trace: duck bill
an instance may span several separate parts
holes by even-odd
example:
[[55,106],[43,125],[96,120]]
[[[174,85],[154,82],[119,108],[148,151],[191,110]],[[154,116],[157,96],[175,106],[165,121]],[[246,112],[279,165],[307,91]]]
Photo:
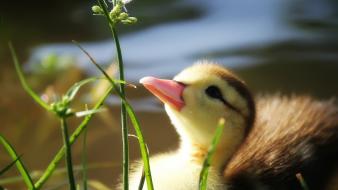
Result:
[[164,103],[175,109],[179,111],[185,106],[184,102],[182,98],[182,94],[185,87],[185,86],[177,82],[172,80],[168,80],[160,79],[153,77],[145,77],[141,79],[140,78],[140,83],[143,84],[146,89],[147,89]]

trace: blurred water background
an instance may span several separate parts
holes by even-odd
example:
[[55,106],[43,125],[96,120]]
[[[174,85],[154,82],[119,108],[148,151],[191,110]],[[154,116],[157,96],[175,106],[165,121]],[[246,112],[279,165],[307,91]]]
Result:
[[[170,78],[182,69],[201,59],[210,59],[226,66],[238,73],[248,84],[254,93],[270,93],[279,92],[287,94],[309,94],[318,98],[330,98],[338,95],[338,1],[334,0],[227,0],[214,0],[210,1],[192,0],[173,1],[136,0],[128,4],[127,9],[134,16],[138,17],[139,21],[135,26],[121,26],[118,30],[124,55],[126,79],[135,85],[142,76],[151,75],[159,77]],[[61,133],[58,127],[58,122],[53,115],[47,114],[29,99],[21,87],[15,74],[7,45],[8,38],[12,40],[18,52],[31,84],[38,92],[47,94],[62,93],[73,83],[87,76],[98,75],[97,71],[87,58],[70,40],[78,40],[99,63],[108,66],[115,60],[114,44],[111,38],[105,19],[91,15],[90,8],[96,1],[55,1],[0,1],[0,118],[2,122],[0,133],[5,135],[23,155],[23,159],[31,170],[41,170],[47,165],[61,144]],[[97,116],[91,124],[88,135],[88,147],[89,161],[92,165],[99,164],[103,165],[89,171],[90,177],[101,181],[110,186],[116,184],[121,168],[121,144],[119,124],[119,100],[112,96],[109,100],[111,110]],[[128,89],[127,93],[140,118],[151,153],[172,149],[177,145],[177,137],[159,103],[141,87],[137,89]],[[51,181],[47,186],[56,189],[65,189],[66,178],[62,176]],[[136,140],[131,139],[131,156],[133,160],[139,156]],[[90,102],[93,97],[92,92],[83,94],[76,105],[81,105],[85,102]],[[79,164],[81,152],[81,143],[75,143],[74,161]],[[0,147],[0,168],[10,161],[4,150]],[[13,169],[0,180],[13,176],[18,175]],[[15,183],[7,183],[7,187],[17,187]],[[75,125],[80,121],[75,119],[70,122]]]

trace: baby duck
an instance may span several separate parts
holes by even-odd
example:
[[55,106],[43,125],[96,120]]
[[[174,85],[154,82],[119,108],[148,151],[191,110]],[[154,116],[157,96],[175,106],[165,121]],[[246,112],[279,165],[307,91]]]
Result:
[[[150,158],[150,164],[155,190],[198,190],[199,177],[204,159],[214,135],[216,127],[220,118],[224,118],[225,124],[221,139],[217,147],[209,170],[208,189],[213,190],[244,189],[285,189],[300,188],[295,177],[296,173],[302,173],[305,178],[313,180],[313,174],[318,175],[318,171],[325,172],[326,180],[318,181],[323,190],[328,179],[338,160],[338,128],[338,110],[333,101],[316,101],[308,97],[285,97],[278,95],[262,97],[257,97],[256,102],[244,82],[231,72],[219,65],[204,60],[185,69],[171,80],[167,80],[150,77],[144,77],[140,81],[146,88],[163,102],[167,113],[180,138],[180,145],[178,150],[157,155]],[[134,166],[130,176],[131,190],[137,189],[142,173],[142,162]],[[312,186],[316,187],[317,183],[310,181]],[[145,184],[143,189],[148,189]]]

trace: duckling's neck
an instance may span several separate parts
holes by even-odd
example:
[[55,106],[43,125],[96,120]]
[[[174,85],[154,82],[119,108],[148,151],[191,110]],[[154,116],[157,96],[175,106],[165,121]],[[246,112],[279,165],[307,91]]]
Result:
[[[209,146],[207,145],[203,145],[186,141],[182,140],[184,141],[181,141],[181,145],[179,150],[179,154],[183,156],[187,161],[198,164],[198,165],[202,165],[208,152]],[[221,171],[227,163],[231,157],[234,151],[234,147],[223,144],[217,147],[215,153],[214,153],[212,158],[211,167],[213,167],[213,169],[217,171]]]

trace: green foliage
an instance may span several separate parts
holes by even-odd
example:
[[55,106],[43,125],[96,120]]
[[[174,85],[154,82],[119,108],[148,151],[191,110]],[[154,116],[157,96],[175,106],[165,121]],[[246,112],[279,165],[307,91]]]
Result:
[[[144,174],[141,180],[140,187],[142,188],[144,181],[147,180],[147,185],[149,190],[153,189],[147,148],[141,131],[139,122],[135,115],[135,113],[130,104],[126,101],[124,86],[125,88],[123,63],[122,54],[118,37],[116,30],[116,24],[120,23],[125,24],[133,24],[137,22],[137,18],[128,16],[130,15],[125,11],[124,3],[120,0],[114,1],[114,6],[108,12],[108,4],[103,0],[98,0],[98,5],[92,7],[92,11],[97,15],[101,15],[105,16],[109,24],[115,44],[117,54],[120,80],[115,80],[109,77],[106,72],[102,69],[80,45],[78,45],[88,56],[92,61],[102,72],[112,85],[95,105],[92,109],[87,109],[83,111],[75,112],[70,107],[71,103],[82,86],[99,79],[95,77],[83,80],[73,85],[64,95],[50,103],[45,102],[28,84],[24,76],[14,49],[12,44],[9,42],[9,48],[11,52],[17,74],[24,89],[33,99],[36,102],[47,111],[53,112],[56,116],[60,118],[64,144],[55,156],[36,183],[34,184],[29,174],[15,151],[5,139],[1,136],[0,140],[13,160],[13,162],[1,170],[0,175],[9,169],[12,165],[16,165],[27,186],[28,189],[40,189],[46,182],[53,173],[64,155],[66,157],[67,173],[68,173],[70,189],[74,190],[80,187],[75,181],[71,153],[71,145],[75,142],[78,137],[86,128],[93,115],[101,110],[101,107],[113,89],[121,99],[121,124],[123,135],[123,149],[124,153],[123,168],[123,176],[124,190],[129,188],[128,176],[129,166],[129,154],[127,116],[128,115],[135,129],[139,141],[142,157],[144,164]],[[74,115],[79,117],[86,116],[81,123],[69,137],[66,118]],[[84,188],[87,189],[87,176],[86,172],[87,168],[86,157],[86,140],[84,136],[83,153],[83,159],[82,168],[83,172]],[[46,68],[54,68],[58,57],[52,55],[46,61]]]
[[9,47],[15,67],[17,73],[21,83],[24,89],[39,105],[47,110],[50,110],[50,106],[39,97],[32,89],[28,84],[24,77],[22,70],[20,66],[19,61],[17,57],[16,53],[13,46],[11,42],[8,43]]
[[[50,163],[47,168],[42,175],[35,184],[35,188],[40,189],[46,182],[53,173],[55,170],[57,166],[65,154],[65,146],[63,146],[57,153],[54,157],[52,161]],[[70,137],[69,140],[71,146],[82,133],[86,128],[89,122],[92,118],[93,114],[88,114],[83,120],[80,124],[75,130]],[[93,108],[93,110],[97,110],[100,109],[103,104],[103,103],[110,94],[112,88],[110,88],[106,90],[101,99],[97,102]]]
[[16,152],[9,142],[1,135],[0,136],[0,142],[4,147],[12,159],[14,161],[15,161],[16,166],[20,173],[29,190],[33,190],[35,189],[34,184],[30,175],[23,163],[18,156]]
[[[107,3],[103,0],[97,0],[98,4],[103,11],[103,14],[109,24],[110,29],[112,33],[112,35],[115,41],[115,47],[117,54],[119,70],[119,76],[120,80],[124,80],[124,71],[122,53],[120,45],[118,36],[115,27],[119,20],[113,20],[113,14],[118,14],[122,12],[122,5],[120,0],[119,2],[121,3],[116,2],[117,0],[113,1],[114,5],[111,11],[110,11],[112,14],[109,13]],[[122,135],[123,157],[123,174],[122,172],[123,180],[123,188],[124,190],[128,190],[129,188],[129,150],[128,131],[127,120],[126,107],[121,100],[121,121]],[[125,85],[121,84],[120,83],[119,88],[121,95],[121,97],[125,97],[124,86]],[[116,92],[117,92],[116,87],[115,85],[114,87]],[[106,75],[109,79],[111,78],[107,75]],[[94,63],[93,59],[90,60]]]
[[150,168],[148,151],[144,139],[140,126],[139,120],[137,118],[133,109],[129,103],[120,91],[115,81],[109,77],[109,76],[100,65],[97,64],[87,51],[85,51],[77,42],[77,45],[89,58],[92,62],[103,74],[110,82],[114,90],[120,98],[121,99],[123,104],[126,108],[126,110],[134,127],[139,144],[141,152],[141,156],[144,164],[144,170],[145,176],[147,183],[147,187],[149,190],[153,189],[153,183],[152,181]]
[[73,57],[69,55],[58,55],[54,53],[50,53],[44,56],[39,64],[34,64],[32,68],[34,73],[41,74],[48,76],[57,76],[57,74],[70,68],[71,68],[71,66],[75,61],[74,57]]
[[222,118],[221,118],[216,129],[216,131],[213,139],[206,156],[205,160],[204,160],[202,169],[200,174],[199,183],[199,189],[202,190],[206,190],[207,188],[207,181],[209,168],[211,165],[212,158],[215,152],[217,146],[219,142],[224,128],[225,120]]
[[[52,111],[60,118],[61,122],[61,128],[63,133],[64,141],[64,145],[52,161],[48,168],[35,185],[32,185],[33,183],[30,177],[27,177],[28,172],[23,169],[23,164],[20,162],[22,166],[18,168],[26,183],[29,189],[39,189],[46,181],[55,169],[64,154],[66,154],[66,161],[68,170],[69,180],[70,185],[71,189],[75,189],[75,181],[73,176],[73,172],[71,158],[71,145],[82,131],[87,124],[91,118],[92,114],[98,112],[103,102],[108,95],[108,92],[104,98],[105,99],[101,99],[97,105],[93,110],[88,110],[81,112],[74,113],[71,111],[70,104],[81,87],[86,84],[94,81],[98,78],[89,78],[74,84],[60,100],[57,100],[49,105],[40,98],[32,89],[28,84],[24,76],[17,57],[14,49],[11,43],[9,43],[9,47],[12,55],[16,71],[19,77],[21,83],[26,92],[34,99],[37,103],[48,111]],[[71,137],[71,139],[68,138],[68,134],[66,120],[67,117],[72,116],[70,115],[85,116],[86,117]],[[121,83],[121,81],[116,81],[117,83]]]
[[[95,65],[105,76],[111,83],[116,93],[120,96],[121,100],[121,121],[123,148],[123,184],[124,190],[128,190],[129,188],[129,148],[128,135],[127,116],[127,112],[134,127],[138,138],[141,151],[141,155],[144,163],[145,177],[147,182],[147,186],[149,190],[153,190],[153,184],[150,171],[149,158],[142,132],[141,131],[138,119],[137,119],[133,110],[129,103],[126,101],[124,89],[124,84],[117,85],[109,76],[91,57],[84,49],[79,46],[88,56]],[[124,71],[122,54],[120,45],[118,35],[116,31],[116,24],[120,22],[124,24],[132,24],[137,22],[137,19],[134,17],[129,17],[128,13],[124,12],[124,3],[120,0],[114,0],[112,9],[109,12],[107,4],[104,0],[98,0],[98,5],[94,6],[93,9],[94,13],[104,15],[106,19],[109,24],[113,37],[115,41],[115,45],[117,54],[119,70],[119,74],[120,80],[124,80]]]
[[[82,86],[89,83],[89,82],[93,82],[99,79],[97,77],[93,77],[91,78],[85,79],[81,81],[76,83],[67,91],[65,95],[62,96],[61,100],[54,102],[50,105],[53,112],[61,118],[63,117],[67,117],[73,115],[74,115],[70,107],[70,103],[71,103]],[[89,110],[86,110],[88,113],[94,113],[97,111],[90,110],[90,111],[94,111],[93,112],[88,112]]]

